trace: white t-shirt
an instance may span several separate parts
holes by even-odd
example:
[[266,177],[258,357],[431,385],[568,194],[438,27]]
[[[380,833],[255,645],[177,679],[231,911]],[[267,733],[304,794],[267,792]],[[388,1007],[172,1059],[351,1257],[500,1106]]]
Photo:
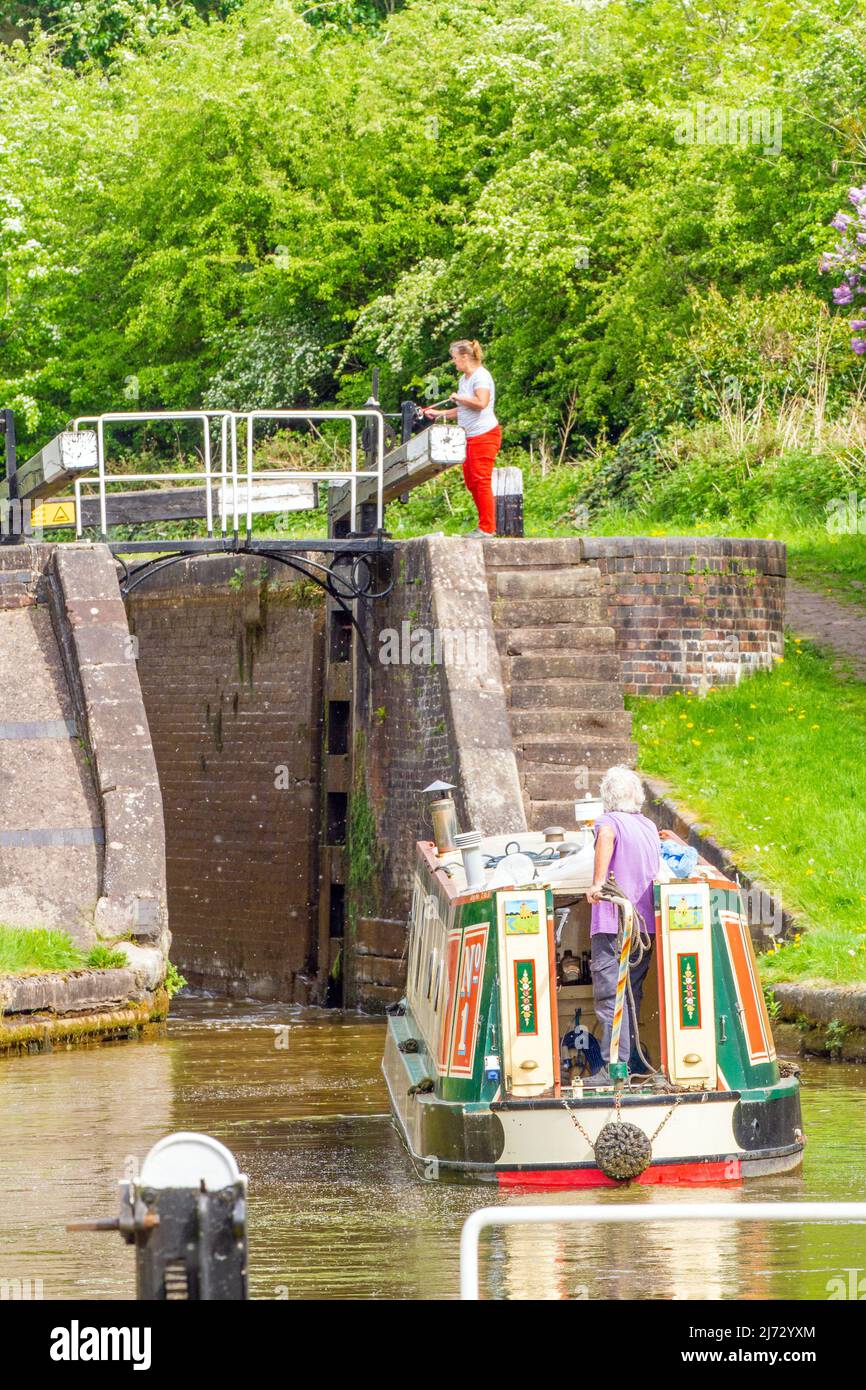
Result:
[[488,405],[481,410],[460,404],[457,405],[457,417],[458,423],[469,437],[485,433],[496,427],[498,422],[494,412],[495,387],[492,375],[483,366],[479,366],[469,376],[461,375],[458,385],[458,395],[474,396],[477,388],[486,388],[491,393]]

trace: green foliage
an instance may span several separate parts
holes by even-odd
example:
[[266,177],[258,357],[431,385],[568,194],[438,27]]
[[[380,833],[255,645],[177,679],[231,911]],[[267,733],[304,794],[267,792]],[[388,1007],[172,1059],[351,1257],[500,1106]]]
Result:
[[[486,341],[508,442],[569,442],[633,434],[603,488],[616,497],[620,478],[652,482],[655,439],[667,427],[711,420],[733,377],[745,410],[759,397],[768,405],[806,379],[817,306],[828,296],[816,262],[863,145],[856,112],[866,103],[866,18],[838,0],[816,9],[804,0],[720,0],[707,15],[669,0],[620,0],[592,9],[561,0],[426,1],[400,7],[383,0],[200,3],[178,0],[60,0],[41,9],[45,30],[0,52],[0,251],[5,277],[0,333],[0,396],[19,413],[22,446],[45,439],[74,414],[127,406],[132,382],[138,408],[363,401],[373,364],[383,365],[382,400],[392,409],[409,387],[444,396],[453,384],[446,345],[458,331]],[[689,141],[682,120],[700,104],[748,113],[782,113],[781,146]],[[827,356],[828,408],[836,409],[857,368],[837,358],[839,326]]]
[[60,43],[64,65],[77,66],[91,61],[104,65],[119,49],[126,53],[139,48],[150,38],[163,34],[172,34],[195,17],[195,9],[185,0],[55,0],[54,4],[47,6],[47,28]]
[[691,328],[675,345],[668,361],[648,364],[640,384],[642,414],[656,429],[667,424],[719,419],[733,410],[752,411],[760,404],[777,411],[788,399],[809,395],[819,371],[825,405],[843,404],[862,379],[862,367],[852,360],[849,344],[850,331],[843,317],[831,318],[821,296],[798,287],[757,295],[739,287],[726,299],[714,285],[704,292],[690,292]]
[[0,35],[8,41],[27,36],[32,38],[35,31],[44,30],[64,66],[77,67],[92,63],[107,66],[113,61],[128,61],[154,37],[175,34],[200,16],[225,17],[240,6],[243,0],[47,0],[41,4],[0,3]]
[[164,986],[170,1001],[176,993],[187,987],[188,983],[172,961],[168,961]]
[[848,1026],[841,1023],[835,1019],[831,1019],[827,1025],[825,1039],[828,1050],[831,1055],[840,1056],[846,1035],[850,1030]]
[[282,408],[287,401],[297,405],[315,403],[318,391],[327,389],[328,369],[333,366],[333,351],[317,339],[315,325],[274,321],[255,324],[252,328],[231,328],[215,338],[212,346],[219,364],[204,395],[204,407],[220,409],[227,400],[238,410]]
[[773,1022],[777,1021],[781,1016],[781,1006],[780,1002],[776,996],[773,987],[769,984],[763,985],[763,995],[769,1018]]

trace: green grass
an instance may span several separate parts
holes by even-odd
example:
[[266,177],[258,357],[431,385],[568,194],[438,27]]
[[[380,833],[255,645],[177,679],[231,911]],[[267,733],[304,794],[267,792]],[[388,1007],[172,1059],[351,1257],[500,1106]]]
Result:
[[126,966],[127,960],[125,953],[118,950],[114,950],[102,943],[96,943],[85,956],[84,963],[87,967],[101,969],[121,968]]
[[0,927],[0,973],[37,973],[45,971],[80,969],[84,958],[66,932],[50,930]]
[[66,932],[46,929],[18,928],[0,925],[0,973],[15,974],[35,974],[51,971],[78,970],[86,968],[106,969],[126,966],[126,956],[122,951],[114,950],[99,942],[87,952],[80,951]]
[[791,640],[783,663],[736,686],[712,690],[707,696],[675,695],[662,700],[630,699],[641,769],[668,782],[676,799],[691,809],[734,854],[742,868],[780,891],[783,906],[803,923],[798,939],[761,958],[765,980],[812,979],[841,983],[866,982],[866,859],[863,852],[863,808],[866,803],[866,684],[837,680],[818,652]]

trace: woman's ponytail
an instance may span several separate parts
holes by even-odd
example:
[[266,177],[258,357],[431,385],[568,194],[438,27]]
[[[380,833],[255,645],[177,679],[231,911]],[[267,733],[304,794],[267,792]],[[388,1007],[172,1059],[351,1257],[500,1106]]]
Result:
[[484,352],[482,346],[478,340],[468,340],[462,339],[451,343],[450,348],[451,352],[466,353],[469,355],[479,364],[483,362]]

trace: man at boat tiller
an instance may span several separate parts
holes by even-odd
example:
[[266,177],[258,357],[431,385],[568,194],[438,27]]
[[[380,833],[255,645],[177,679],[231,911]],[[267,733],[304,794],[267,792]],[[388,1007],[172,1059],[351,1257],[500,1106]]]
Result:
[[653,881],[659,873],[661,850],[658,828],[642,812],[644,793],[639,777],[628,767],[614,766],[607,771],[599,789],[605,811],[594,824],[595,854],[592,886],[586,896],[592,907],[591,932],[591,969],[595,1012],[603,1027],[601,1046],[603,1066],[583,1083],[588,1086],[611,1083],[609,1064],[619,962],[620,911],[614,899],[621,896],[633,905],[635,915],[630,970],[630,997],[623,1011],[618,1057],[628,1062],[641,1003],[644,981],[649,968],[655,935]]

